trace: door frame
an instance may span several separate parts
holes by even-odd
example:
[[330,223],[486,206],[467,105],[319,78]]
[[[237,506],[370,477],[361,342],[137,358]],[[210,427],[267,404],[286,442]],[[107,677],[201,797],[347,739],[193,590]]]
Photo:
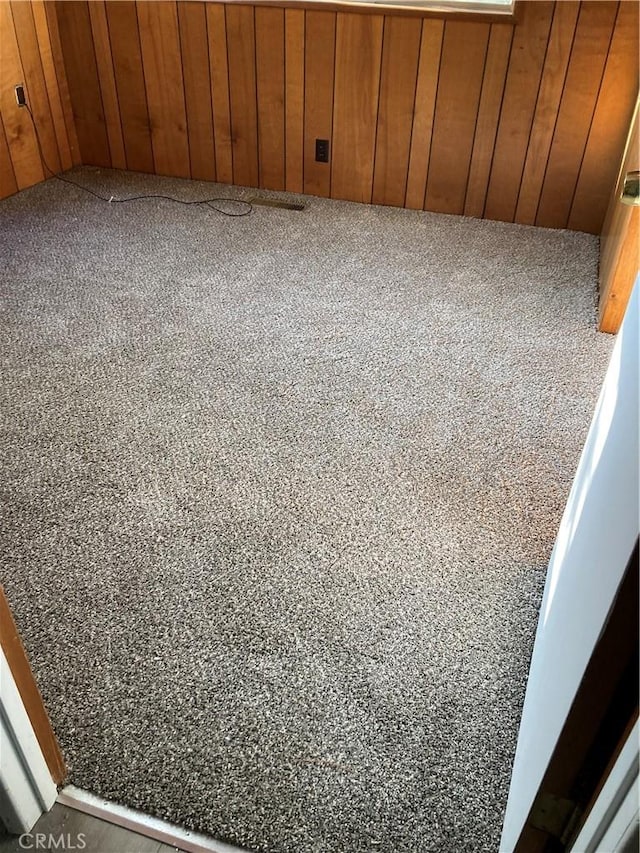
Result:
[[0,648],[0,817],[9,833],[20,834],[29,832],[41,815],[52,807],[57,797],[57,786],[52,776],[24,705],[4,651]]
[[51,808],[57,796],[57,785],[64,781],[66,770],[62,755],[17,628],[4,593],[0,586],[0,818],[8,831],[17,834],[28,832],[40,816]]
[[572,853],[595,853],[599,850],[617,851],[628,845],[637,829],[640,814],[638,794],[640,751],[640,723],[636,721],[604,785],[571,849]]

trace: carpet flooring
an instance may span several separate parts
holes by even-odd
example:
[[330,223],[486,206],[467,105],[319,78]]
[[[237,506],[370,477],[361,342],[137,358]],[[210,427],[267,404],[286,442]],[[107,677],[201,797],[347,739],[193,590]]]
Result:
[[[110,206],[54,179],[1,203],[1,408],[2,578],[63,749],[73,784],[255,851],[267,853],[412,853],[497,851],[545,568],[613,343],[594,328],[598,240],[588,235],[315,199],[301,213],[259,206],[245,219],[159,201]],[[74,178],[111,195],[163,192],[191,198],[213,194],[211,185],[83,168]],[[249,191],[212,188],[243,198]]]

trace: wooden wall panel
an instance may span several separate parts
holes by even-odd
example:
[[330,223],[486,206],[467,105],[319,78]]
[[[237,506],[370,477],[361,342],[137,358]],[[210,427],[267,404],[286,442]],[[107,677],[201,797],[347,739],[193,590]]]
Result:
[[491,27],[476,123],[475,134],[465,198],[464,214],[468,216],[481,217],[484,211],[490,171],[493,155],[513,36],[513,27],[492,23]]
[[[515,23],[488,23],[480,17],[445,18],[337,12],[317,6],[286,8],[182,0],[162,2],[108,0],[19,4],[17,35],[11,14],[8,37],[12,68],[1,67],[0,109],[18,188],[44,178],[27,124],[12,106],[13,90],[25,63],[28,87],[34,87],[47,150],[65,167],[72,161],[271,188],[549,226],[600,232],[638,90],[638,3],[612,0],[520,0]],[[315,162],[315,140],[329,139],[330,163]],[[21,61],[18,45],[30,56]]]
[[[113,65],[119,102],[127,166],[131,170],[145,172],[154,172],[155,168],[151,138],[149,114],[140,42],[137,11],[135,2],[122,0],[122,2],[107,2],[106,6]],[[67,9],[67,2],[57,4],[59,10]],[[93,162],[83,154],[83,162]],[[65,51],[65,62],[68,55]]]
[[17,192],[18,188],[3,123],[0,116],[0,188],[2,191],[2,197],[6,197]]
[[235,184],[252,187],[259,185],[257,117],[256,72],[255,11],[253,6],[226,5],[226,23],[232,144],[233,154],[233,180]]
[[126,169],[127,165],[120,116],[120,110],[111,55],[111,46],[105,7],[103,0],[97,0],[88,4],[89,15],[94,44],[100,91],[112,166],[119,169]]
[[215,181],[216,177],[209,53],[207,34],[206,10],[202,3],[179,3],[177,8],[186,112],[191,177],[198,180]]
[[285,187],[285,42],[284,9],[261,7],[255,9],[256,63],[258,124],[259,187],[282,191]]
[[[315,162],[315,139],[333,139],[333,113],[336,28],[336,15],[331,12],[306,11],[305,40],[304,121],[304,192],[321,196],[331,196],[331,164]],[[330,157],[334,156],[330,143]]]
[[567,76],[556,124],[536,219],[536,223],[559,228],[566,226],[570,213],[579,173],[597,100],[617,11],[617,4],[606,0],[593,0],[581,5]]
[[438,80],[444,31],[444,21],[426,19],[423,23],[418,72],[415,95],[413,123],[405,200],[405,206],[412,209],[422,209],[424,204],[433,131],[433,123],[438,85]]
[[638,92],[638,76],[628,71],[637,66],[638,56],[639,4],[635,2],[622,2],[620,6],[594,115],[567,226],[572,229],[597,232],[600,224],[599,213],[609,201],[612,187],[616,181],[618,162],[620,158],[619,140],[626,134],[628,124],[618,105],[633,102]]
[[285,158],[286,190],[293,192],[303,192],[304,128],[304,85],[305,63],[305,12],[300,9],[285,9]]
[[225,7],[219,4],[206,4],[206,12],[210,67],[215,151],[217,180],[226,183],[233,183],[233,158],[228,73],[227,39]]
[[[77,135],[76,126],[66,73],[55,3],[43,0],[41,4],[45,14],[53,61],[68,142],[73,166],[81,165],[82,159]],[[40,2],[33,2],[34,9]],[[45,75],[47,71],[45,66]]]
[[46,154],[46,177],[50,175],[48,168],[56,173],[62,170],[61,161],[45,79],[33,12],[31,4],[13,0],[11,6],[18,47],[23,69],[31,109],[38,127],[40,141]]
[[180,38],[176,3],[172,0],[145,0],[136,4],[146,93],[149,116],[155,173],[190,178],[189,145],[187,136],[186,115]]
[[372,194],[380,76],[382,53],[383,16],[338,13],[337,20],[333,125],[334,135],[331,175],[331,197],[370,203]]
[[448,21],[445,25],[427,187],[424,209],[453,214],[463,214],[481,90],[490,29],[489,24]]
[[111,161],[97,67],[92,41],[91,27],[87,3],[74,1],[56,5],[60,38],[79,146],[81,160],[99,166],[111,166]]
[[403,206],[405,201],[417,77],[422,27],[419,19],[404,17],[386,17],[384,23],[382,63],[376,139],[374,180],[372,201],[376,204]]
[[524,4],[521,25],[515,28],[504,95],[494,153],[484,214],[487,218],[513,222],[515,215],[522,176],[546,51],[555,3],[542,1]]
[[568,0],[556,5],[546,54],[544,67],[530,136],[517,205],[515,218],[518,223],[534,224],[560,104],[562,96],[574,38],[580,5],[579,0]]
[[42,65],[43,75],[56,143],[58,150],[61,169],[66,170],[72,168],[73,160],[65,119],[61,93],[55,66],[52,44],[46,12],[44,0],[33,0],[31,5],[37,40],[37,47]]
[[[3,59],[0,63],[0,113],[2,117],[16,182],[18,189],[23,189],[43,180],[45,176],[44,169],[39,156],[35,135],[26,110],[17,108],[14,93],[14,85],[24,81],[28,98],[30,94],[29,89],[22,66],[13,20],[12,9],[10,3],[0,3],[0,55]],[[3,187],[2,195],[9,195]]]
[[79,155],[74,123],[69,102],[64,100],[68,90],[63,64],[58,64],[59,42],[57,27],[52,30],[47,9],[41,0],[33,2],[0,2],[0,199],[50,177],[50,173],[44,166],[38,147],[34,128],[27,110],[17,106],[14,91],[15,85],[24,84],[27,101],[37,124],[44,158],[53,171],[66,170],[77,162]]

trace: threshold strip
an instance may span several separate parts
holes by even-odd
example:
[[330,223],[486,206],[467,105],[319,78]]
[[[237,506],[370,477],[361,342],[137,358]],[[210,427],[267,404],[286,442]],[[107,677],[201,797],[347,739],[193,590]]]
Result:
[[129,830],[138,834],[178,848],[187,853],[247,853],[241,849],[216,840],[202,834],[196,833],[139,811],[103,799],[69,784],[58,793],[57,802],[60,804]]

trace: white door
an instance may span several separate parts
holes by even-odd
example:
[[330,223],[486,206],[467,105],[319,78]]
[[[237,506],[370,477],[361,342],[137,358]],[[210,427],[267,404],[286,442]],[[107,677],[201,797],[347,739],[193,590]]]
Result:
[[522,831],[582,678],[606,620],[636,542],[639,530],[638,431],[639,275],[621,327],[550,560],[530,670],[501,841],[500,853],[511,853]]

